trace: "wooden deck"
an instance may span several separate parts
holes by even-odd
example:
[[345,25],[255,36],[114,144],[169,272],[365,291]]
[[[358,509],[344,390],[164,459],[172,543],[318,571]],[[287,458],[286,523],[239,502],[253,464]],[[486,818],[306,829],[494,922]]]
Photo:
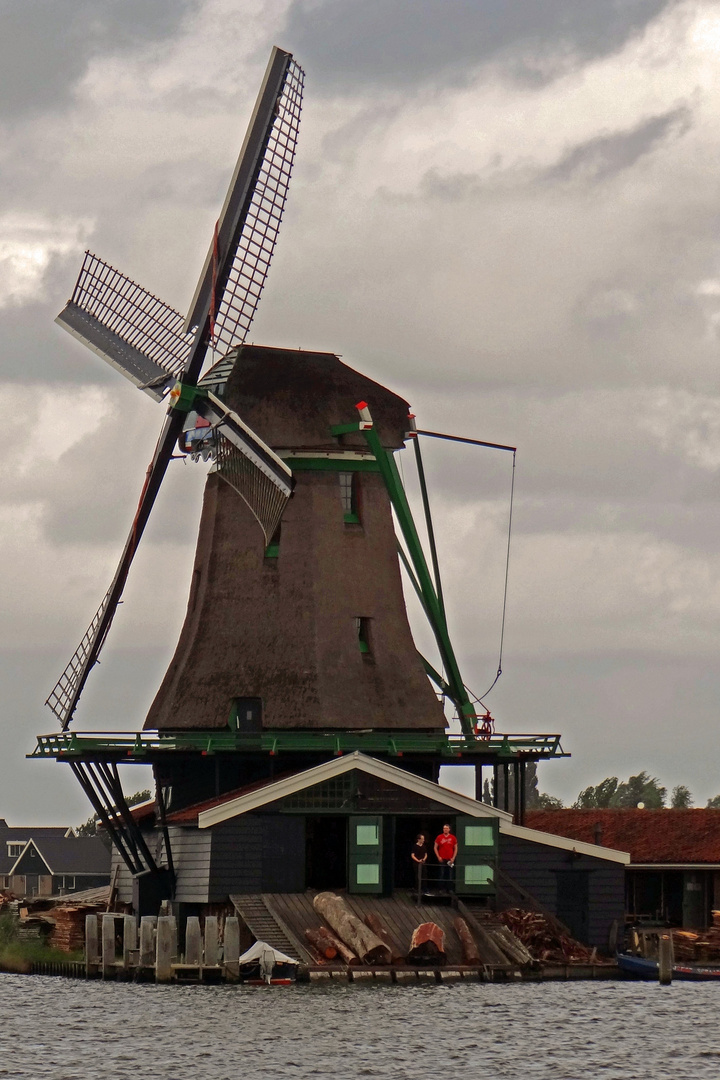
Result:
[[[482,963],[487,967],[509,969],[517,967],[493,939],[492,927],[485,928],[474,920],[471,912],[459,911],[450,904],[416,904],[410,893],[397,893],[392,897],[384,898],[343,895],[349,906],[362,921],[368,913],[374,913],[380,918],[403,955],[409,951],[411,935],[417,926],[425,922],[435,922],[444,931],[447,965],[453,967],[462,966],[463,962],[460,943],[453,926],[453,920],[461,913],[467,918],[478,944]],[[244,894],[231,897],[238,913],[254,936],[291,955],[305,965],[315,966],[317,961],[307,948],[304,930],[322,927],[323,922],[312,907],[312,892],[280,894]],[[344,969],[344,965],[327,963],[327,968]]]

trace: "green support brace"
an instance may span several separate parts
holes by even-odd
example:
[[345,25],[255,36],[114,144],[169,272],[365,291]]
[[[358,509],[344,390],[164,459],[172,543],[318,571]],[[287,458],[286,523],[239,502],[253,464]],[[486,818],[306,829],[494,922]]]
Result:
[[369,424],[369,412],[364,402],[361,408],[362,420],[355,426],[355,431],[362,431],[378,464],[402,533],[410,559],[413,565],[420,598],[427,615],[436,640],[447,676],[448,695],[455,705],[464,735],[471,737],[475,734],[476,711],[466,691],[449,637],[444,612],[435,588],[415,525],[405,491],[392,455],[385,450],[374,427]]

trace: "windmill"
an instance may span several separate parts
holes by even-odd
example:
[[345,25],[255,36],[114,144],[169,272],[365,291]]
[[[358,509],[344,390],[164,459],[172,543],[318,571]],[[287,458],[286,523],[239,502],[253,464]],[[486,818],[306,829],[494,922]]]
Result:
[[[297,143],[304,75],[290,53],[274,48],[187,318],[88,251],[74,291],[57,322],[167,410],[116,574],[83,639],[46,701],[61,724],[60,735],[39,737],[36,755],[68,762],[133,875],[163,874],[125,802],[117,765],[134,761],[153,764],[160,820],[166,812],[272,774],[277,755],[291,755],[293,771],[357,749],[404,760],[405,767],[435,780],[442,760],[496,761],[561,755],[558,736],[533,737],[518,746],[478,728],[477,705],[462,680],[448,632],[424,482],[422,489],[432,553],[432,572],[427,563],[393,456],[411,438],[421,465],[417,433],[407,401],[328,354],[244,344],[269,270],[287,195]],[[69,731],[83,688],[105,642],[145,527],[175,447],[192,458],[215,461],[206,488],[187,614],[176,651],[142,731],[130,736],[77,735]],[[441,673],[417,653],[406,616],[398,555],[429,619],[441,659]],[[454,705],[463,735],[453,741],[446,733],[445,699]],[[202,375],[209,351],[221,357]],[[166,831],[165,847],[172,879],[172,856]]]

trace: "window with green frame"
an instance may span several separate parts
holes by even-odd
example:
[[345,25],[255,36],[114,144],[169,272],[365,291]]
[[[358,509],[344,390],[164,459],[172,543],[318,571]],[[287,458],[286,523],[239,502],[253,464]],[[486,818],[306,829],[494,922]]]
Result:
[[360,524],[359,503],[359,489],[360,477],[358,472],[339,472],[340,492],[345,524]]

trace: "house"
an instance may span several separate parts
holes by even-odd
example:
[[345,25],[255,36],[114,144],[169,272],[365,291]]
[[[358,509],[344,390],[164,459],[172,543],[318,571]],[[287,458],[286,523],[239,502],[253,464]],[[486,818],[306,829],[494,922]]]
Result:
[[704,929],[712,923],[711,910],[720,907],[720,811],[715,809],[603,809],[571,809],[527,812],[527,823],[531,827],[582,842],[591,842],[628,851],[631,857],[625,873],[625,910],[629,921],[660,921],[688,929]]
[[[432,841],[447,822],[459,840],[454,886],[455,894],[477,907],[522,906],[531,901],[566,923],[580,940],[605,949],[613,922],[623,918],[624,872],[629,855],[589,842],[580,842],[514,824],[511,814],[440,786],[435,782],[356,751],[299,772],[263,781],[168,814],[164,824],[156,819],[153,803],[132,810],[149,847],[174,876],[174,909],[180,920],[244,894],[301,893],[308,889],[336,889],[379,896],[415,888],[416,880],[409,854],[417,833],[423,831]],[[133,877],[115,852],[113,864],[119,867],[118,898],[142,914],[145,903],[142,874]]]
[[98,837],[78,837],[69,827],[10,827],[4,819],[0,819],[0,886],[22,897],[50,895],[62,892],[75,892],[110,884],[110,851]]

